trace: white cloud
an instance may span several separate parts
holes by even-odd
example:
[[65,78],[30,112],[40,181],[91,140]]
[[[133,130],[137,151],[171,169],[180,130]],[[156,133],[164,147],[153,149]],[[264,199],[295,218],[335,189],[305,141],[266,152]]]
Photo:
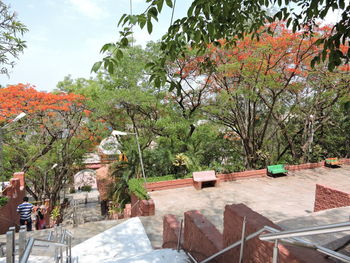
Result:
[[74,7],[76,9],[82,14],[89,17],[89,18],[98,19],[107,15],[106,14],[105,9],[101,8],[101,3],[99,3],[100,5],[95,1],[91,0],[69,0],[69,1]]

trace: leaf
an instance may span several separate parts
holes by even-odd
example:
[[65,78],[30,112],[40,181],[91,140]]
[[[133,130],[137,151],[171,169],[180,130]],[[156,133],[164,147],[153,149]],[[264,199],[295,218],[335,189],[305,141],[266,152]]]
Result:
[[121,23],[127,15],[128,14],[123,14],[118,23],[118,27],[119,27]]
[[116,57],[119,61],[120,60],[123,58],[123,53],[119,48],[116,53]]
[[149,34],[151,34],[153,29],[153,26],[151,21],[149,19],[147,22],[147,29]]
[[158,13],[160,13],[162,9],[164,1],[165,0],[158,0],[157,3]]
[[171,8],[173,7],[173,3],[172,0],[166,0],[166,4]]
[[127,38],[125,37],[123,38],[122,38],[120,42],[121,42],[122,47],[127,47],[129,42]]
[[91,70],[91,72],[95,72],[96,73],[100,68],[102,64],[102,61],[97,61],[99,62],[95,62]]

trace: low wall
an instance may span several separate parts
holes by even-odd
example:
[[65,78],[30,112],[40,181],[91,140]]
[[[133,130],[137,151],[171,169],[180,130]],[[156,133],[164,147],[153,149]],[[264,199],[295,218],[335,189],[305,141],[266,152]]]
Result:
[[177,188],[181,188],[186,187],[193,186],[193,179],[191,178],[184,178],[186,179],[181,179],[166,181],[155,182],[151,182],[145,183],[145,186],[148,191],[154,191],[172,189]]
[[19,227],[19,215],[17,212],[17,206],[23,202],[23,198],[25,195],[25,184],[24,173],[15,173],[10,181],[10,185],[5,188],[3,194],[9,198],[8,203],[0,208],[0,234],[3,234],[7,232],[9,227],[14,226]]
[[142,216],[150,216],[155,214],[155,207],[153,199],[145,200],[140,200],[137,196],[132,193],[131,194],[131,217]]
[[[185,222],[183,237],[182,248],[193,256],[198,261],[205,259],[222,249],[232,244],[241,239],[243,221],[245,216],[247,221],[246,226],[246,236],[259,230],[265,226],[269,226],[279,230],[282,229],[266,218],[243,204],[226,205],[224,215],[224,230],[222,235],[213,224],[206,219],[199,211],[189,211],[184,214]],[[279,244],[279,249],[278,262],[283,263],[311,263],[316,262],[320,263],[333,262],[327,259],[321,254],[313,250],[297,247],[288,246]],[[274,244],[270,242],[262,241],[257,237],[246,242],[244,248],[243,262],[248,262],[261,263],[272,262],[273,250]],[[163,247],[175,248],[177,243],[179,228],[179,223],[174,215],[166,215],[163,219]],[[240,246],[228,251],[222,255],[210,261],[218,263],[237,262],[239,261]]]
[[[246,226],[246,235],[252,234],[265,226],[269,226],[281,230],[281,228],[268,219],[243,204],[238,204],[236,205],[228,205],[225,207],[224,218],[224,229],[223,233],[224,241],[224,247],[226,247],[240,239],[242,234],[242,224],[245,216],[247,221]],[[319,262],[317,263],[329,262],[320,254],[314,251],[308,249],[283,245],[279,244],[279,251],[278,262],[282,263],[297,262]],[[250,262],[261,263],[272,262],[273,249],[274,243],[262,241],[257,237],[248,241],[247,241],[244,247],[244,262]],[[232,249],[225,253],[223,262],[238,262],[239,258],[239,253],[240,247]]]
[[222,182],[239,180],[244,179],[256,178],[263,177],[267,175],[267,173],[266,169],[261,169],[259,170],[250,170],[241,172],[237,172],[226,174],[217,174],[217,176]]
[[324,161],[320,161],[322,162],[312,163],[307,163],[296,165],[287,165],[285,166],[288,171],[296,171],[306,169],[312,169],[322,167],[324,167]]
[[[170,214],[163,216],[163,241],[162,248],[169,248],[176,249],[178,241],[180,228],[180,223],[177,219],[175,215]],[[181,245],[183,242],[183,234],[182,236]]]
[[[155,191],[171,189],[193,186],[193,178],[187,178],[185,179],[181,179],[166,181],[145,183],[145,188],[146,186],[147,191]],[[258,170],[251,170],[226,174],[217,174],[217,176],[220,180],[220,182],[234,181],[238,180],[256,178],[264,177],[268,174],[266,169],[260,169]],[[324,161],[314,163],[308,163],[296,165],[286,165],[286,169],[289,171],[296,171],[306,169],[313,169],[317,168],[324,167]],[[350,159],[339,159],[344,164],[350,164]]]
[[314,212],[340,207],[350,206],[350,193],[343,192],[329,187],[318,184],[316,184],[315,196],[314,211]]
[[[184,217],[184,241],[182,246],[184,250],[189,252],[197,261],[201,261],[205,259],[223,249],[223,236],[212,223],[205,218],[198,210],[191,211],[185,212]],[[213,262],[221,262],[222,258],[218,257],[217,259],[210,261]],[[232,262],[231,260],[226,262]]]

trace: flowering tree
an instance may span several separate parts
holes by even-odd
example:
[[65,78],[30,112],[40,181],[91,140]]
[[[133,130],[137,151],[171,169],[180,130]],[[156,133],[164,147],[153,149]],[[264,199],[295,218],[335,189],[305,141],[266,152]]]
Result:
[[[340,71],[336,73],[324,74],[325,65],[321,65],[314,69],[310,68],[310,60],[320,51],[314,44],[317,38],[304,32],[294,33],[287,29],[284,24],[271,24],[268,29],[275,32],[273,36],[263,32],[259,41],[248,37],[236,42],[236,46],[226,45],[224,40],[219,46],[211,44],[207,47],[209,51],[203,56],[187,59],[196,62],[194,66],[192,62],[180,71],[179,79],[196,79],[201,81],[196,88],[206,86],[206,92],[210,91],[212,95],[208,97],[211,102],[211,107],[207,107],[207,113],[233,131],[241,140],[244,151],[246,166],[252,168],[263,166],[272,159],[279,159],[290,149],[294,158],[304,156],[310,142],[310,132],[304,124],[293,134],[287,129],[288,123],[295,123],[295,111],[304,107],[310,107],[311,103],[301,104],[301,100],[306,100],[308,96],[315,95],[316,87],[309,83],[312,74],[320,82],[326,83],[325,76],[331,76],[332,80],[337,80],[334,84],[337,88],[330,85],[323,85],[323,89],[333,92],[326,102],[320,100],[314,108],[313,118],[321,117],[314,110],[325,113],[324,109],[333,104],[346,92],[348,77]],[[301,150],[297,149],[293,137],[304,133]],[[320,35],[329,33],[329,28],[321,28]],[[328,119],[323,117],[317,120],[317,124],[323,124]],[[304,117],[305,122],[311,117]],[[277,139],[279,143],[271,143]],[[328,79],[328,84],[332,81]]]
[[28,85],[18,84],[19,85],[9,86],[0,90],[0,103],[2,111],[0,113],[0,121],[5,122],[20,112],[24,112],[28,115],[23,119],[14,128],[8,128],[5,137],[5,167],[9,174],[16,170],[20,169],[28,174],[28,181],[27,190],[35,199],[48,198],[54,201],[59,199],[60,190],[63,188],[74,171],[73,164],[77,163],[81,160],[82,156],[91,145],[91,134],[83,119],[86,113],[83,96],[72,94],[38,92],[33,87]]

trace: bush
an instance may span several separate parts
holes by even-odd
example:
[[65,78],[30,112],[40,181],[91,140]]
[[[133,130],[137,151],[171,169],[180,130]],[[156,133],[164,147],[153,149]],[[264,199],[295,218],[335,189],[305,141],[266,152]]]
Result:
[[92,190],[92,186],[88,185],[84,185],[81,187],[81,191],[85,191],[90,192]]
[[0,196],[0,207],[1,207],[7,204],[8,200],[8,197],[6,196]]
[[69,192],[72,194],[76,192],[75,188],[70,188]]
[[142,180],[133,178],[128,181],[128,185],[129,191],[142,200],[149,200],[150,198],[145,187],[144,186],[144,181]]

